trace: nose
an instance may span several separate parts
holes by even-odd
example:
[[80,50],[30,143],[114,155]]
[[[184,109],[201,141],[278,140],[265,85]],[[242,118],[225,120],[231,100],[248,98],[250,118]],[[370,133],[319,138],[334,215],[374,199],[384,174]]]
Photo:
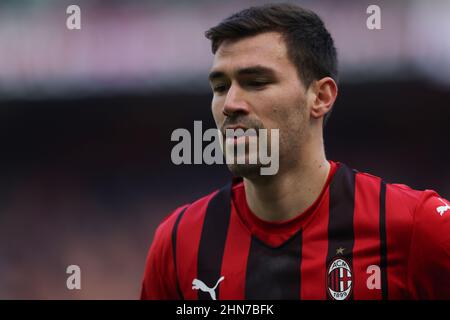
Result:
[[232,116],[239,113],[248,114],[249,112],[249,108],[248,104],[244,98],[244,92],[235,85],[231,85],[227,93],[225,101],[223,108],[223,114],[227,116]]

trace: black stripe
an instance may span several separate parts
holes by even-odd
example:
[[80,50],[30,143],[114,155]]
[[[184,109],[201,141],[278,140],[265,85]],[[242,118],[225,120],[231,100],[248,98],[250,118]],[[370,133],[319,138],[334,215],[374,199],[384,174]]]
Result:
[[[231,210],[231,183],[220,190],[209,202],[204,220],[200,242],[198,255],[197,278],[206,284],[208,287],[213,288],[221,276],[222,262],[229,223]],[[198,290],[198,300],[211,300],[210,293]],[[215,291],[218,299],[220,286],[219,285]]]
[[[328,278],[328,269],[332,260],[337,257],[343,257],[350,266],[352,270],[352,287],[354,287],[355,280],[354,276],[352,263],[354,240],[354,231],[353,227],[355,194],[355,171],[342,164],[341,164],[330,184],[329,222],[328,227],[328,251],[326,263],[326,274]],[[344,248],[343,254],[337,254],[337,248]],[[347,299],[353,299],[353,288]],[[327,299],[332,299],[327,287]]]
[[302,236],[301,230],[281,246],[273,248],[266,245],[256,238],[252,237],[250,249],[247,264],[245,292],[245,298],[249,300],[265,299],[274,300],[289,299],[296,300],[300,299],[301,277]]
[[176,280],[177,291],[180,298],[180,299],[184,300],[179,284],[177,269],[176,254],[177,233],[179,223],[181,219],[187,208],[186,206],[180,213],[177,218],[173,228],[172,231],[172,249],[174,265],[175,270]]
[[379,216],[380,224],[380,267],[381,273],[382,295],[382,299],[387,301],[388,297],[388,292],[387,269],[387,249],[386,226],[386,205],[385,201],[386,197],[386,183],[382,180],[380,188],[380,218]]

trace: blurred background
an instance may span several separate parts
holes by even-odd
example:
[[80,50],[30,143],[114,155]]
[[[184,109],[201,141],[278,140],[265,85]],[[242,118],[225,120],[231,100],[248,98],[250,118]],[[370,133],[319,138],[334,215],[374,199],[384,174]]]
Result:
[[[170,153],[175,143],[170,141],[171,132],[178,127],[193,132],[193,120],[202,120],[204,129],[215,126],[210,111],[211,95],[207,80],[207,74],[213,58],[204,31],[235,11],[265,1],[99,1],[1,0],[0,8],[0,299],[137,299],[139,295],[145,260],[155,229],[163,217],[182,204],[190,202],[226,183],[230,176],[225,166],[188,165],[178,166],[171,164]],[[325,132],[327,158],[343,162],[356,169],[384,177],[387,181],[404,183],[418,189],[433,189],[450,199],[449,148],[450,90],[450,1],[338,1],[290,1],[314,10],[321,16],[335,39],[340,61],[340,94]],[[375,3],[381,7],[382,30],[370,30],[366,27],[367,7]],[[81,266],[81,290],[66,289],[66,267],[73,264]],[[81,9],[81,30],[66,29],[67,7],[76,3]]]

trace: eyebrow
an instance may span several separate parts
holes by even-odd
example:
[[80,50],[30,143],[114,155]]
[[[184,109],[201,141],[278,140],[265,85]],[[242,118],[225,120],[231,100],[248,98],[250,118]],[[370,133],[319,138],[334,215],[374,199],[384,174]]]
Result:
[[[249,66],[251,67],[242,68],[237,70],[236,74],[239,75],[255,75],[259,76],[263,75],[268,76],[275,76],[275,71],[272,69],[267,67],[261,66]],[[212,81],[216,79],[225,77],[225,73],[221,71],[212,71],[209,75],[208,80]]]

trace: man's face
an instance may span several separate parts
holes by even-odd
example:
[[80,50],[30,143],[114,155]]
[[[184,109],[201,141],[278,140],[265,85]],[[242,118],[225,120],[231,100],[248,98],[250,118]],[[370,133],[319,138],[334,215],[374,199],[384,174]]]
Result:
[[[295,65],[289,60],[286,45],[282,35],[276,32],[268,32],[238,40],[226,40],[219,47],[215,55],[209,79],[214,94],[212,102],[212,111],[217,127],[224,133],[226,128],[261,129],[279,129],[280,139],[279,143],[280,169],[293,164],[298,158],[302,142],[308,131],[309,116],[308,105],[306,101],[306,91],[302,82],[299,78]],[[233,164],[228,166],[234,174],[250,178],[259,173],[260,164],[248,165]],[[227,143],[240,143],[234,139]]]

